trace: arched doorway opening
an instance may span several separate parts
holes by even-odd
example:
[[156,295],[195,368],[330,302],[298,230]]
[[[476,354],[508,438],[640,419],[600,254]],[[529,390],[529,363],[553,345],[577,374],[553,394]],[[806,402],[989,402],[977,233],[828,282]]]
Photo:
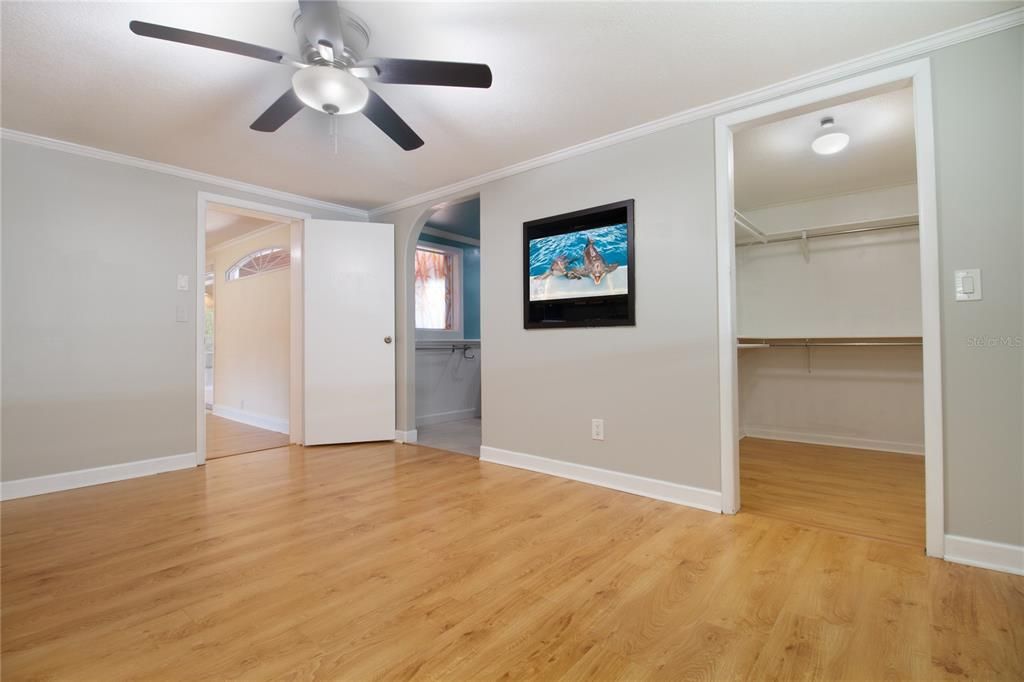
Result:
[[478,457],[482,431],[481,390],[482,345],[480,328],[481,294],[480,204],[479,195],[473,194],[432,206],[413,225],[404,253],[406,338],[405,348],[407,424],[415,425],[405,440]]

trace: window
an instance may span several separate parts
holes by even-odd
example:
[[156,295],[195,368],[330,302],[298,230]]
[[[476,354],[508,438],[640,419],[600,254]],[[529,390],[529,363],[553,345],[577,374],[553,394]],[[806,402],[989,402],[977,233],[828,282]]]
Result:
[[225,276],[225,281],[231,281],[258,274],[289,267],[290,261],[290,254],[287,248],[281,247],[271,247],[248,254],[226,271]]
[[430,244],[421,244],[417,246],[415,257],[415,320],[417,329],[451,332],[461,331],[461,263],[462,253],[460,249]]

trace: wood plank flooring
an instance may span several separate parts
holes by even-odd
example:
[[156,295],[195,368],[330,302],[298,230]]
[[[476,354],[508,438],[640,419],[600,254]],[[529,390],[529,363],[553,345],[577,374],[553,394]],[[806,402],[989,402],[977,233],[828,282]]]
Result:
[[208,412],[206,416],[207,438],[207,460],[233,455],[286,446],[289,444],[289,435],[245,424],[214,415]]
[[745,438],[740,441],[741,509],[745,512],[774,517],[802,524],[901,543],[924,550],[925,542],[924,458],[919,456],[751,438]]
[[2,503],[2,660],[4,680],[383,679],[519,680],[1020,679],[1024,677],[1024,578],[927,559],[916,549],[753,515],[723,516],[420,447],[387,443],[341,447],[283,448],[212,461],[205,467]]

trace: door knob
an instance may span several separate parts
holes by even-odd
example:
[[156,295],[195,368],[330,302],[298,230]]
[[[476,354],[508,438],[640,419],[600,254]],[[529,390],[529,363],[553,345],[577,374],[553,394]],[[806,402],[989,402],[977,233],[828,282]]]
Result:
[[384,339],[385,344],[389,344],[392,343],[392,337],[390,336],[385,336]]

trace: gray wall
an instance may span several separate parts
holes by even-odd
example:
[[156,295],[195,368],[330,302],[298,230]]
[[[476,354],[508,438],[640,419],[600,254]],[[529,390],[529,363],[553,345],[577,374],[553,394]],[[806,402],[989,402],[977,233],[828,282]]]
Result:
[[[1024,348],[998,343],[993,347],[975,347],[971,339],[1020,338],[1024,333],[1024,282],[1022,278],[1024,243],[1024,188],[1022,127],[1024,123],[1024,28],[1018,28],[942,50],[934,55],[933,67],[942,297],[943,356],[946,465],[947,533],[1015,544],[1024,544],[1024,443],[1020,423],[1024,401]],[[955,303],[952,284],[953,269],[982,267],[984,300],[977,302]]]
[[[715,490],[720,489],[718,396],[714,164],[713,125],[709,119],[657,133],[495,182],[482,189],[482,336],[488,352],[482,369],[484,445]],[[524,330],[522,318],[522,222],[630,198],[636,199],[635,273],[637,326],[631,327],[560,330]],[[605,419],[605,442],[590,438],[591,418]]]
[[[197,194],[201,190],[313,213],[318,217],[348,219],[352,217],[293,205],[169,175],[10,141],[2,140],[2,344],[2,480],[12,480],[195,451],[196,370],[195,359],[196,212]],[[176,274],[190,274],[191,291],[176,291]],[[175,323],[176,306],[185,305],[190,321]]]
[[[713,131],[711,120],[703,120],[478,187],[482,201],[482,339],[488,350],[483,374],[484,445],[596,466],[701,487],[720,489],[719,470]],[[1023,348],[970,349],[968,336],[1019,336],[1024,334],[1024,284],[1021,280],[1024,223],[1021,124],[1024,119],[1024,28],[1019,27],[933,53],[943,311],[947,533],[1012,544],[1024,544]],[[630,197],[637,198],[637,328],[524,332],[521,297],[521,223],[525,220]],[[429,203],[377,217],[397,226],[398,332],[402,337],[412,319],[405,296],[410,240],[429,212]],[[952,270],[957,267],[983,267],[985,301],[959,305],[952,300]],[[406,343],[399,350],[399,428],[412,428],[411,392],[407,374],[411,354]],[[589,440],[589,419],[606,418],[607,441],[598,443]]]

